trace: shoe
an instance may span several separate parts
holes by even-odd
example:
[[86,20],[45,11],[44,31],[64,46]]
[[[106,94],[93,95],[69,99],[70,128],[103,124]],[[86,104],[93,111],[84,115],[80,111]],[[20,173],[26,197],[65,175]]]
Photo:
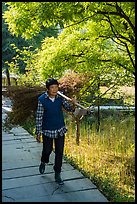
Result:
[[43,174],[45,170],[45,163],[43,162],[42,161],[39,167],[39,170],[40,174]]
[[55,172],[55,180],[59,185],[63,185],[64,183],[60,176],[60,173]]

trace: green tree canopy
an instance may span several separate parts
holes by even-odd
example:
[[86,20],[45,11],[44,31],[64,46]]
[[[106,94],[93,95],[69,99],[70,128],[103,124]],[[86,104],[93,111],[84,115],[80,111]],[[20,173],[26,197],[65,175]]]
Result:
[[[41,42],[46,36],[50,37],[52,36],[57,37],[58,33],[58,30],[53,29],[53,27],[47,28],[43,27],[41,28],[41,32],[34,37],[30,39],[28,39],[22,38],[22,35],[20,34],[17,36],[16,36],[12,33],[10,33],[8,29],[8,25],[5,23],[5,19],[3,17],[2,19],[2,66],[3,68],[8,67],[13,65],[15,68],[18,64],[19,70],[22,73],[26,72],[25,71],[26,64],[25,61],[26,59],[25,54],[26,50],[34,51],[35,49],[40,47],[41,46]],[[8,10],[9,5],[4,2],[2,2],[2,13],[4,14],[5,11],[9,11]]]
[[15,35],[21,35],[27,39],[31,38],[39,33],[43,27],[57,26],[63,30],[57,38],[52,37],[44,39],[41,47],[36,55],[34,55],[32,62],[32,69],[27,66],[27,70],[31,70],[30,75],[32,75],[32,70],[42,79],[49,76],[61,76],[64,70],[70,69],[76,71],[91,74],[92,82],[94,77],[100,77],[107,83],[115,81],[123,83],[129,82],[129,78],[134,80],[135,70],[135,57],[134,53],[135,49],[135,2],[7,2],[8,10],[4,14],[5,20],[11,33]]

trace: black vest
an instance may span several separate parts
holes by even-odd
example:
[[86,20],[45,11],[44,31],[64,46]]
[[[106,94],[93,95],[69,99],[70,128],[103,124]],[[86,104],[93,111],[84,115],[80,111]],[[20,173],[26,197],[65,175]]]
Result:
[[63,127],[64,126],[65,126],[64,118],[62,108],[62,98],[60,97],[56,97],[53,103],[48,97],[45,97],[45,93],[43,94],[38,98],[41,103],[42,103],[44,110],[42,125],[42,130],[57,130]]

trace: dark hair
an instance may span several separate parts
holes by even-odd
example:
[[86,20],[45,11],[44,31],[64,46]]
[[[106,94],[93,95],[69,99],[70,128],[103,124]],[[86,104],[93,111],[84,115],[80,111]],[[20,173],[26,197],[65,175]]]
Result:
[[46,88],[49,89],[49,86],[52,85],[59,85],[58,81],[57,80],[53,78],[49,78],[46,82]]

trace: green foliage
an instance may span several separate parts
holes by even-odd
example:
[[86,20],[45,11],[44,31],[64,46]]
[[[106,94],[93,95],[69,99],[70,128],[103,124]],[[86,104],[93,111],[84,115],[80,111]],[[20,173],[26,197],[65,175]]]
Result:
[[34,115],[32,115],[28,117],[28,119],[21,123],[22,127],[28,131],[29,133],[35,137],[36,137],[35,131],[36,133],[35,129],[36,131],[36,126],[35,119]]
[[[31,37],[37,34],[43,28],[41,26],[48,27],[52,25],[56,26],[58,25],[61,27],[65,28],[69,26],[72,30],[75,29],[77,30],[76,26],[87,26],[88,22],[95,23],[94,30],[96,30],[97,37],[94,44],[98,44],[98,40],[102,39],[101,42],[107,40],[108,42],[113,41],[113,45],[116,49],[118,53],[119,58],[122,53],[129,58],[132,64],[130,68],[125,66],[125,63],[117,62],[118,65],[124,67],[132,73],[134,73],[134,62],[135,58],[134,56],[135,34],[135,3],[133,2],[84,2],[21,2],[8,2],[9,10],[4,13],[4,17],[8,25],[10,30],[13,34],[20,35],[27,38]],[[95,32],[92,32],[92,24],[90,27],[90,38],[94,37]],[[103,46],[100,45],[97,51],[94,56],[98,53],[98,51],[102,52]],[[72,49],[73,47],[73,41],[72,43]],[[93,63],[93,59],[91,58]]]
[[[133,83],[134,79],[132,73],[128,69],[132,66],[129,59],[124,55],[121,60],[125,65],[127,69],[126,71],[116,62],[120,62],[120,58],[115,47],[111,46],[114,44],[109,40],[96,40],[97,36],[96,32],[94,32],[94,28],[98,27],[95,23],[90,22],[79,30],[74,30],[73,34],[69,28],[65,30],[59,35],[58,39],[50,38],[46,38],[43,42],[42,47],[34,57],[33,66],[35,70],[39,70],[39,75],[41,75],[42,80],[47,76],[49,77],[54,76],[61,77],[65,70],[70,69],[82,73],[87,73],[90,77],[92,81],[100,76],[101,83],[105,83],[105,85],[109,85],[113,83],[124,84],[128,84]],[[86,28],[88,30],[84,33],[81,31]],[[91,27],[92,29],[92,34],[91,32]],[[103,51],[98,51],[101,49]],[[92,39],[90,36],[92,35]]]
[[[10,42],[11,44],[14,40],[13,36],[9,33],[6,25],[3,18],[2,19],[2,67],[7,66],[5,63],[6,61],[10,61],[11,63],[12,58],[15,54],[15,51],[13,51],[11,45],[10,47]],[[6,9],[6,7],[4,3],[2,3],[2,7],[3,13]]]
[[[8,68],[10,68],[10,72],[23,74],[25,73],[26,61],[28,57],[28,65],[29,63],[31,58],[30,57],[30,52],[28,53],[26,53],[29,48],[33,55],[33,52],[36,52],[36,49],[41,46],[41,41],[47,36],[51,37],[52,36],[57,37],[57,35],[58,31],[52,28],[54,27],[52,26],[48,28],[42,27],[41,32],[31,39],[25,40],[27,39],[22,38],[21,34],[20,34],[17,36],[14,35],[10,33],[8,29],[9,29],[8,26],[5,21],[4,16],[2,19],[2,66],[4,69],[7,65]],[[7,4],[3,2],[2,5],[2,13],[4,14],[5,11],[8,11],[8,6]]]
[[129,85],[134,84],[135,65],[135,35],[134,31],[135,19],[135,2],[64,2],[7,2],[8,9],[3,16],[8,25],[11,32],[16,35],[21,35],[25,38],[31,38],[41,31],[43,27],[47,28],[53,26],[53,28],[63,28],[57,38],[51,37],[43,38],[41,46],[36,52],[32,52],[31,57],[27,61],[25,57],[21,59],[26,63],[25,75],[21,77],[20,83],[27,84],[37,84],[49,77],[61,78],[66,70],[71,70],[88,76],[88,80],[85,80],[85,83],[80,91],[81,97],[85,94],[88,96],[92,90],[98,86],[98,82],[105,85],[109,88],[115,86],[115,90],[118,85]]
[[[50,38],[46,38],[43,42],[42,47],[34,57],[33,66],[35,70],[39,70],[40,75],[43,80],[47,75],[49,77],[54,76],[61,77],[65,70],[71,69],[72,70],[86,74],[87,73],[93,81],[99,75],[102,83],[108,84],[115,83],[113,82],[120,84],[131,83],[135,80],[132,78],[132,74],[121,67],[117,63],[117,59],[118,55],[114,48],[113,49],[112,44],[109,48],[106,41],[102,40],[96,41],[97,36],[93,28],[97,28],[97,25],[90,22],[84,27],[79,30],[74,30],[73,34],[69,28],[65,30],[59,35],[58,39]],[[103,56],[101,51],[99,53],[99,47],[103,46],[104,44],[103,51]],[[130,61],[127,61],[125,66],[131,67]],[[92,27],[92,38],[90,37],[91,33],[90,27]],[[84,34],[82,31],[86,28],[87,30]],[[89,32],[88,30],[89,27]],[[125,59],[126,60],[126,56]]]

